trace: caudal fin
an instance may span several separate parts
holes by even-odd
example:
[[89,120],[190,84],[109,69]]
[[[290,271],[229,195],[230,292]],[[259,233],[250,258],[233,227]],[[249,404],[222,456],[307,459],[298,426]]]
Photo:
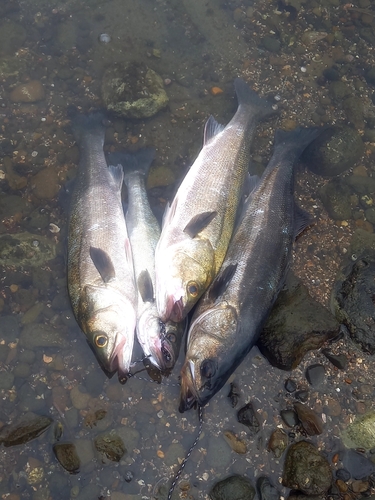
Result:
[[325,127],[315,127],[307,128],[299,127],[291,131],[286,131],[279,129],[275,131],[274,146],[274,155],[278,153],[283,155],[286,159],[286,156],[290,161],[298,159],[307,146],[315,140],[325,129]]
[[124,173],[124,181],[127,185],[127,180],[129,175],[136,173],[142,175],[147,176],[150,167],[154,159],[155,155],[155,148],[151,147],[144,147],[133,153],[123,152],[108,153],[106,156],[108,165],[121,165],[123,169]]
[[236,78],[234,82],[235,89],[237,96],[239,106],[246,106],[251,108],[252,113],[256,115],[260,119],[264,119],[278,112],[277,107],[265,99],[261,97],[253,90],[249,86],[242,78]]
[[76,114],[71,116],[71,125],[75,139],[81,148],[83,145],[84,139],[88,137],[92,138],[93,137],[103,145],[104,145],[104,141],[105,129],[103,122],[105,119],[105,114],[99,111],[95,111],[86,115],[84,114]]

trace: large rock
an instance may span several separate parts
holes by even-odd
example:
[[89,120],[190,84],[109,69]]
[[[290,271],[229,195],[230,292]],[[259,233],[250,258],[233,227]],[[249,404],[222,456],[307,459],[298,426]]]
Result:
[[351,196],[352,192],[348,185],[343,182],[340,178],[334,178],[319,189],[319,195],[328,214],[333,220],[343,220],[351,218]]
[[168,101],[168,97],[164,89],[163,81],[159,75],[142,63],[132,62],[131,63],[121,64],[109,68],[103,76],[102,85],[102,96],[107,109],[127,118],[145,118],[153,116],[167,105]]
[[361,137],[356,130],[346,126],[335,126],[327,129],[314,141],[307,147],[302,156],[303,161],[307,164],[311,171],[322,176],[333,176],[338,175],[352,167],[360,160],[364,151],[364,145]]
[[44,236],[23,232],[23,233],[0,235],[0,265],[7,266],[23,267],[25,266],[30,267],[41,266],[56,256],[56,244]]
[[255,495],[255,490],[250,481],[250,480],[243,476],[233,475],[215,484],[209,494],[211,500],[252,500]]
[[292,370],[297,366],[308,351],[320,348],[325,341],[337,335],[339,326],[337,322],[330,312],[313,299],[309,294],[307,289],[296,277],[289,273],[285,289],[281,292],[269,317],[258,342],[259,349],[272,365],[285,370]]
[[290,446],[287,452],[282,479],[282,484],[289,488],[299,490],[308,495],[318,495],[327,492],[332,483],[332,473],[328,461],[324,458],[313,444],[305,441],[300,441]]
[[375,411],[371,411],[363,415],[357,415],[354,421],[343,431],[342,436],[343,443],[348,447],[359,448],[370,450],[375,448]]
[[374,308],[375,286],[374,276],[375,276],[375,250],[366,250],[362,255],[351,261],[340,270],[331,297],[331,307],[337,319],[347,327],[351,337],[362,349],[362,350],[371,354],[375,354],[375,325]]

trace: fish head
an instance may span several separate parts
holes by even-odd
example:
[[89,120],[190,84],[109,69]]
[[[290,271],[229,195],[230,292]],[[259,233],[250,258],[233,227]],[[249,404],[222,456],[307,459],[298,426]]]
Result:
[[162,370],[163,357],[162,354],[161,333],[163,324],[158,316],[156,308],[154,304],[150,304],[150,306],[143,310],[138,319],[137,324],[137,331],[138,339],[142,347],[144,353],[151,363],[160,370]]
[[161,326],[161,353],[162,357],[161,361],[162,371],[168,371],[172,370],[178,358],[182,341],[187,325],[187,320],[177,323],[172,321],[160,322]]
[[156,266],[156,299],[158,311],[163,322],[169,320],[176,322],[184,320],[187,315],[207,288],[213,279],[215,274],[215,266],[214,251],[208,240],[196,240],[191,239],[183,241],[176,249],[171,248],[167,253],[166,251],[162,259],[158,259]]
[[181,371],[181,382],[179,411],[183,413],[197,404],[203,406],[217,393],[229,378],[234,361],[231,357],[231,348],[234,336],[237,330],[239,321],[235,308],[226,304],[220,304],[207,310],[196,318],[191,325],[188,337],[188,348],[184,364]]
[[118,369],[119,377],[126,377],[129,371],[133,347],[136,318],[136,313],[132,304],[116,291],[108,287],[100,287],[88,285],[84,289],[79,312],[81,316],[81,322],[82,328],[98,359],[101,364],[110,374]]

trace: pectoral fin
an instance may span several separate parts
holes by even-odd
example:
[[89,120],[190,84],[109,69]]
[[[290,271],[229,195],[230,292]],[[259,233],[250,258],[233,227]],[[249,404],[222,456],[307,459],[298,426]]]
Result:
[[141,272],[138,278],[137,282],[138,290],[142,298],[143,302],[153,302],[154,300],[154,292],[152,280],[148,270],[146,269]]
[[206,227],[209,225],[212,220],[216,217],[217,213],[216,211],[212,212],[204,212],[193,217],[189,222],[184,229],[184,232],[193,238],[198,234]]
[[232,263],[227,266],[223,271],[221,271],[212,284],[209,291],[209,299],[214,300],[221,296],[226,289],[228,285],[233,277],[238,265],[237,263]]
[[108,283],[110,281],[115,278],[115,270],[112,262],[110,257],[104,250],[90,246],[90,256],[92,260],[104,283]]
[[314,220],[312,216],[306,211],[297,205],[295,205],[295,222],[294,233],[295,239],[301,233],[309,226],[313,224]]

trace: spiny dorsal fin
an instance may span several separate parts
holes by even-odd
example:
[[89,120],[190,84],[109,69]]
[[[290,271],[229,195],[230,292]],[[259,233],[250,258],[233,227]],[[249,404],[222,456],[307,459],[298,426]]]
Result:
[[233,277],[238,265],[237,263],[232,263],[227,266],[216,278],[212,284],[210,288],[209,295],[209,299],[213,301],[217,299],[225,290]]
[[216,211],[212,212],[204,212],[193,217],[189,222],[184,229],[184,232],[193,238],[205,228],[209,225],[212,220],[216,217],[217,213]]
[[90,251],[89,249],[91,259],[105,284],[110,281],[115,278],[115,270],[112,262],[110,257],[104,250],[90,246]]
[[137,282],[138,290],[142,298],[143,302],[153,302],[154,300],[154,292],[152,280],[148,270],[146,269],[141,272],[138,278]]
[[225,126],[220,124],[216,121],[212,115],[208,118],[208,119],[205,125],[204,134],[204,145],[211,140],[214,136],[218,134],[222,131],[224,130]]

